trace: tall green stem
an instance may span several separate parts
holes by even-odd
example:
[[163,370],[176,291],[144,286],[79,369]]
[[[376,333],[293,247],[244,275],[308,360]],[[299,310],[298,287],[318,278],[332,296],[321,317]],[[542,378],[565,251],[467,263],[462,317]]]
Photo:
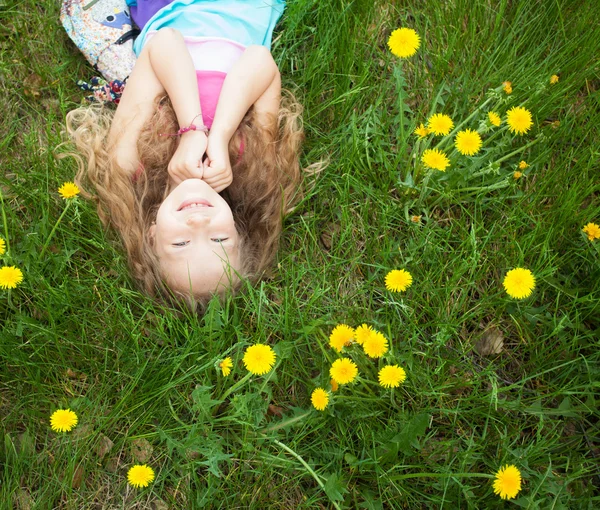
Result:
[[[321,489],[325,492],[325,486],[318,475],[315,472],[306,462],[302,457],[287,446],[279,441],[275,439],[270,438],[273,442],[290,454],[300,462],[304,468],[305,468],[318,484]],[[335,501],[330,499],[331,503],[337,510],[341,510],[340,506]]]
[[224,393],[220,399],[224,401],[230,394],[238,389],[244,384],[251,378],[253,374],[249,371],[244,377],[232,386]]
[[6,216],[4,206],[4,202],[3,197],[2,190],[0,187],[0,207],[2,215],[3,224],[4,230],[4,238],[6,245],[6,252],[10,254],[10,244],[8,236],[8,228]]
[[72,200],[68,198],[67,203],[67,204],[65,208],[55,224],[48,237],[40,253],[40,259],[42,258],[56,230],[62,219],[68,210],[71,204]]
[[393,477],[394,480],[398,480],[416,478],[482,478],[493,479],[494,475],[483,473],[421,473],[409,473],[398,475]]
[[394,75],[396,79],[396,84],[398,96],[398,102],[400,117],[400,133],[401,149],[403,152],[405,144],[404,123],[404,116],[406,108],[405,105],[405,99],[406,95],[405,90],[405,86],[406,84],[401,64],[397,64],[394,68]]
[[524,151],[526,149],[535,144],[539,141],[538,137],[527,144],[495,161],[493,164],[499,164],[517,154]]

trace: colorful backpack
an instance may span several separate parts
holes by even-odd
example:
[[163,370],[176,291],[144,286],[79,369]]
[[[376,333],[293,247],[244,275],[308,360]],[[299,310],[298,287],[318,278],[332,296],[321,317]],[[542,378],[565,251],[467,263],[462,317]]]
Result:
[[69,36],[91,64],[109,81],[126,79],[133,68],[136,57],[133,51],[133,38],[139,33],[139,29],[134,28],[128,8],[124,0],[63,0],[60,17],[62,23]]

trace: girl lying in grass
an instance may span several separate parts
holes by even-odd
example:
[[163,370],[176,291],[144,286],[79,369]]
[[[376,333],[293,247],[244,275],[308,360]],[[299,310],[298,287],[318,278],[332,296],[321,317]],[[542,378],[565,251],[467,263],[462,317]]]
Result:
[[117,231],[126,250],[133,277],[148,294],[161,297],[178,296],[194,306],[239,285],[242,278],[258,279],[275,255],[284,217],[297,200],[301,175],[298,154],[303,136],[300,106],[289,93],[282,100],[280,72],[269,51],[273,28],[283,10],[284,0],[174,0],[128,0],[133,18],[142,30],[133,47],[138,57],[116,111],[98,105],[79,108],[67,115],[67,129],[77,149],[79,185],[92,191],[102,223]]

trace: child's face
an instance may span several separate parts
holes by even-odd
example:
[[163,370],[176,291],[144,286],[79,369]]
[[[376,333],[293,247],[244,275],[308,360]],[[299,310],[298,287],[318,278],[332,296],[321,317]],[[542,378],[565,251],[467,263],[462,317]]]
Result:
[[182,182],[170,192],[159,208],[155,224],[150,232],[154,239],[154,246],[160,262],[162,273],[171,289],[195,295],[203,294],[227,287],[237,278],[235,273],[240,266],[239,239],[230,207],[224,199],[201,179],[189,179]]

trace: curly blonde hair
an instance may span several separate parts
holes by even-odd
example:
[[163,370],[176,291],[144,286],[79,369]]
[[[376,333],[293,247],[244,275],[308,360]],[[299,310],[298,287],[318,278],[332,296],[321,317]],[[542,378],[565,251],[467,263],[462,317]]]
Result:
[[[149,295],[171,302],[173,297],[184,300],[188,306],[202,309],[211,298],[211,294],[192,297],[169,289],[160,270],[160,265],[148,233],[159,208],[169,191],[167,166],[177,147],[178,138],[158,135],[177,131],[179,126],[168,96],[157,98],[155,112],[140,135],[137,146],[142,172],[137,178],[132,179],[131,173],[119,167],[108,143],[108,137],[114,110],[98,105],[83,107],[68,113],[66,120],[67,132],[76,149],[67,155],[75,157],[78,167],[76,182],[82,189],[84,196],[95,199],[99,216],[104,225],[113,229],[118,233],[126,252],[132,276],[142,290]],[[220,193],[230,206],[241,241],[242,268],[238,270],[240,276],[253,281],[259,279],[276,255],[284,215],[290,211],[301,196],[301,169],[298,157],[303,135],[301,116],[302,108],[291,93],[284,92],[276,121],[271,123],[272,128],[264,128],[256,122],[253,108],[248,111],[229,144],[229,153],[232,164],[233,183]],[[243,140],[244,150],[240,156],[239,147]]]

